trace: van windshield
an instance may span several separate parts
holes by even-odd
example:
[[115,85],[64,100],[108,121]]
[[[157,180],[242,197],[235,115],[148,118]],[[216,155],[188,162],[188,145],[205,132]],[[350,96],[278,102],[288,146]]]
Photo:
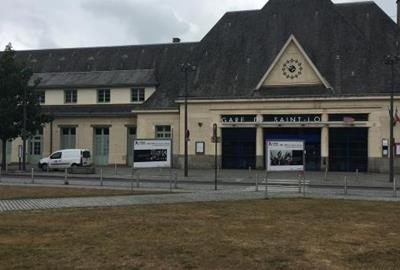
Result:
[[88,151],[83,151],[82,155],[84,159],[85,158],[90,158],[90,152]]

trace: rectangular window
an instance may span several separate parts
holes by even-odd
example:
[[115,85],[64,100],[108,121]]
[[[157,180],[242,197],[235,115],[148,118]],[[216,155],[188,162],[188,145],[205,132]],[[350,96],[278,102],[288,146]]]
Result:
[[97,92],[97,97],[98,103],[110,103],[110,89],[98,89]]
[[77,103],[77,90],[65,90],[64,92],[65,102],[66,104]]
[[128,130],[129,135],[136,136],[136,127],[129,127]]
[[39,104],[45,104],[45,91],[38,91],[37,94]]
[[155,137],[158,139],[167,139],[172,137],[171,126],[165,125],[158,125],[160,126],[155,126]]
[[61,148],[64,149],[74,149],[76,146],[76,128],[74,127],[68,128],[70,127],[65,127],[67,128],[62,128],[61,131],[62,136],[61,139]]
[[144,102],[145,100],[145,89],[143,88],[132,88],[131,91],[131,102]]

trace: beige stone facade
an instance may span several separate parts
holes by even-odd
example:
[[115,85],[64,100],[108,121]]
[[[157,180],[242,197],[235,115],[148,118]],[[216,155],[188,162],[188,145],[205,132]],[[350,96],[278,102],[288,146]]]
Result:
[[[228,129],[248,128],[256,130],[256,152],[257,168],[263,168],[265,142],[264,138],[265,128],[296,128],[300,129],[317,128],[321,130],[321,158],[329,158],[329,128],[368,128],[368,155],[370,171],[380,171],[384,170],[387,159],[382,153],[382,141],[389,138],[389,130],[388,97],[369,97],[357,98],[308,98],[274,99],[232,100],[189,100],[189,121],[190,139],[189,144],[190,168],[213,168],[215,146],[211,141],[214,123],[218,124],[218,136],[221,136],[223,129]],[[174,166],[181,167],[184,153],[184,110],[183,103],[180,103],[180,110],[158,111],[132,111],[131,116],[125,117],[80,117],[58,118],[50,124],[46,125],[43,131],[42,150],[42,156],[47,156],[61,147],[61,128],[70,127],[76,127],[76,148],[85,148],[95,151],[94,132],[95,127],[109,127],[109,151],[108,164],[127,164],[128,146],[128,127],[136,127],[138,139],[155,139],[155,127],[159,125],[166,125],[171,127],[171,137],[173,144]],[[265,123],[262,115],[301,115],[303,114],[314,114],[323,116],[320,122],[313,123]],[[368,121],[358,121],[350,123],[328,121],[328,114],[368,114]],[[256,121],[251,123],[224,123],[221,118],[224,115],[257,115]],[[18,146],[22,143],[19,138],[12,143],[11,163],[18,162]],[[195,148],[196,142],[204,142],[205,148],[205,153],[200,155],[196,154]],[[221,142],[217,147],[219,160],[221,161],[223,151]],[[400,129],[395,126],[395,134],[396,142],[400,142]],[[400,100],[396,100],[396,105],[400,107]],[[324,169],[323,164],[320,169]]]

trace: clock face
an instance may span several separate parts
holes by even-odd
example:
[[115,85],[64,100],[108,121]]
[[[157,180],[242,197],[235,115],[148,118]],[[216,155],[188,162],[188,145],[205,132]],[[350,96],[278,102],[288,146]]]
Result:
[[300,77],[303,73],[303,66],[301,62],[297,59],[293,59],[293,58],[284,62],[282,69],[282,74],[288,79],[292,79],[292,80]]

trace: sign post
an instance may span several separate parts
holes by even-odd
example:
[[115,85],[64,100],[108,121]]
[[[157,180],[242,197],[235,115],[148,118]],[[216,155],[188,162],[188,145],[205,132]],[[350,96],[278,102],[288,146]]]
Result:
[[[300,172],[303,177],[303,191],[305,196],[305,182],[306,184],[305,175],[305,141],[273,140],[269,141],[266,141],[266,194],[266,198],[268,198],[268,172]],[[301,179],[299,175],[299,192],[301,192]]]
[[139,139],[134,141],[133,152],[133,168],[171,168],[172,164],[172,140],[145,140]]
[[294,171],[304,172],[305,168],[305,162],[304,141],[267,141],[267,170],[271,172],[275,172]]

